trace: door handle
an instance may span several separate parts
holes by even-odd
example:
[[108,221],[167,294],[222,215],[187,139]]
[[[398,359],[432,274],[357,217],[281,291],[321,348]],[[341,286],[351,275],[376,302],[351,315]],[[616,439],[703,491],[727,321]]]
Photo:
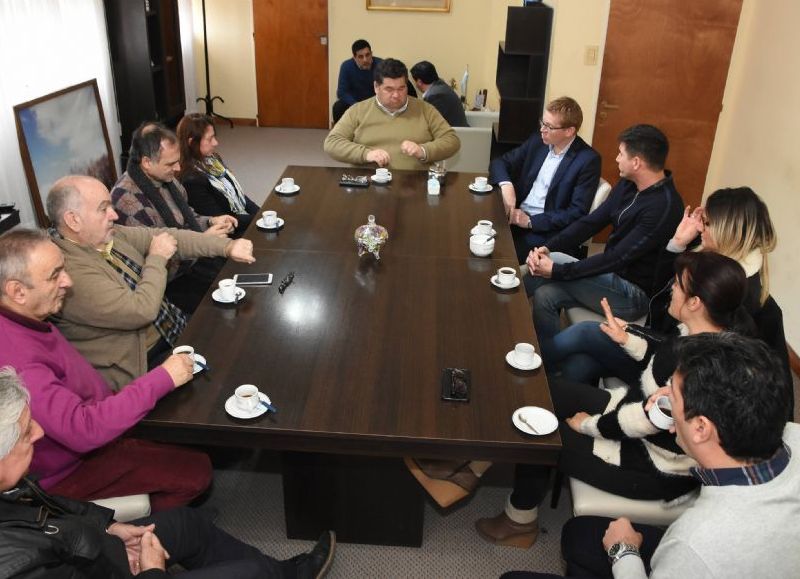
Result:
[[611,110],[617,110],[620,108],[619,105],[610,104],[605,100],[600,101],[600,106],[606,109]]

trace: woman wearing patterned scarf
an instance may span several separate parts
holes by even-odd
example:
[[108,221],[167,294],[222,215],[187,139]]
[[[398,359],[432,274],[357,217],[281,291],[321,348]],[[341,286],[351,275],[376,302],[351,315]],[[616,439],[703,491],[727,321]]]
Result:
[[247,229],[253,216],[259,212],[259,206],[245,195],[240,184],[215,151],[218,143],[213,122],[209,116],[196,113],[185,115],[178,125],[177,132],[181,153],[179,179],[187,191],[189,204],[201,215],[216,215],[226,213],[235,217],[239,223],[234,236],[238,237]]

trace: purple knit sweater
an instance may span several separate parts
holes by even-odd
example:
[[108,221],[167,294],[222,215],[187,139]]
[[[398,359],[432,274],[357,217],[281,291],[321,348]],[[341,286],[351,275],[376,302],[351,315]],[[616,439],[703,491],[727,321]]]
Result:
[[112,441],[143,418],[159,399],[172,390],[174,385],[170,375],[161,366],[131,382],[115,396],[101,376],[79,353],[52,324],[23,317],[0,307],[0,366],[13,366],[21,377],[31,396],[31,416],[44,428],[45,436],[36,443],[31,472],[39,476],[42,488],[48,489],[74,471],[80,464],[83,455]]

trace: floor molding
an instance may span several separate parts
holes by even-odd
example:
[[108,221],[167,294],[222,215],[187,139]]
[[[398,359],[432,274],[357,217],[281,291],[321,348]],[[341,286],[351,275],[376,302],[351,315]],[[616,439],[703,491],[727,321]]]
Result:
[[232,117],[234,118],[230,118],[234,125],[243,126],[257,126],[257,119],[253,118],[238,118]]

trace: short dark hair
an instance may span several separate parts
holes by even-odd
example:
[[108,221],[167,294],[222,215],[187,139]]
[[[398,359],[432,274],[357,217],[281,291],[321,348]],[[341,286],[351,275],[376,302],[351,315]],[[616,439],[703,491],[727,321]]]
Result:
[[365,48],[371,49],[369,42],[363,39],[357,39],[352,45],[352,54],[355,55],[359,51]]
[[390,58],[386,58],[379,63],[375,68],[374,75],[374,81],[380,85],[386,77],[392,79],[401,78],[408,79],[408,70],[404,63],[396,59]]
[[147,157],[153,161],[158,162],[160,158],[162,141],[166,141],[173,144],[177,143],[177,137],[175,133],[162,124],[157,122],[145,121],[133,132],[129,154],[130,160],[137,164],[141,163],[143,158]]
[[623,143],[629,156],[640,156],[652,170],[658,171],[663,170],[669,150],[669,143],[665,134],[655,126],[644,124],[640,124],[628,128],[621,132],[618,138],[618,142]]
[[741,461],[759,461],[772,457],[781,444],[790,399],[789,390],[783,366],[769,347],[762,341],[727,332],[697,334],[679,339],[675,345],[677,364],[676,372],[683,378],[682,394],[685,420],[702,415],[706,417],[716,426],[722,448],[728,456]]
[[425,84],[432,84],[439,79],[435,66],[430,61],[420,61],[411,68],[410,71],[411,76],[416,80],[420,80]]

